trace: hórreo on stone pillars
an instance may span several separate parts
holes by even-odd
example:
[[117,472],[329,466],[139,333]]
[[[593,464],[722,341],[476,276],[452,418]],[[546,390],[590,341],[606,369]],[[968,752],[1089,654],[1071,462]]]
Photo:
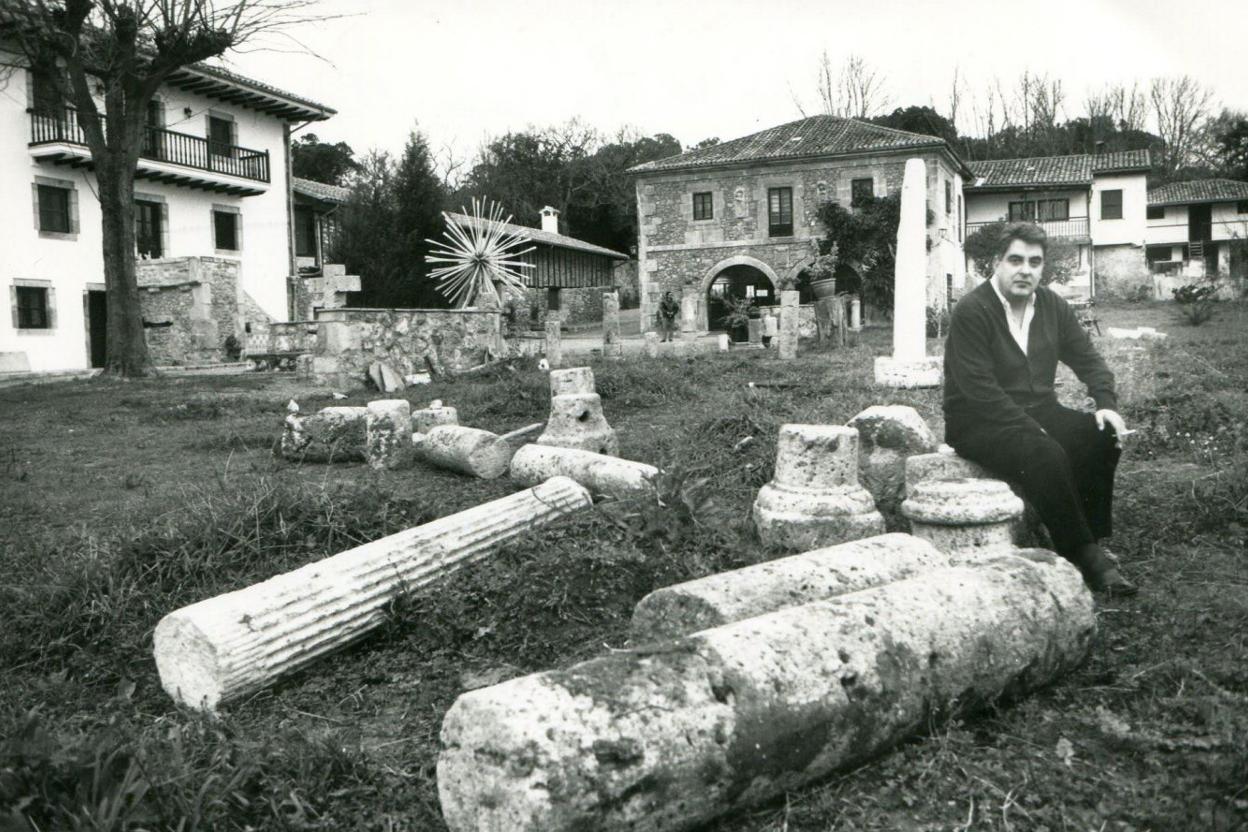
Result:
[[877,357],[875,363],[875,380],[879,384],[902,388],[935,387],[942,383],[942,362],[940,358],[926,356],[926,210],[926,168],[922,159],[913,158],[906,161],[901,200],[900,222],[898,229],[895,263],[893,331],[893,354],[889,357]]

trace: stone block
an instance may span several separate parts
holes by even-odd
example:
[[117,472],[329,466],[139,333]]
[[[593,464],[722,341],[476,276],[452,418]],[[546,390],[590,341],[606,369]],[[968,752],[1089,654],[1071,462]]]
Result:
[[600,396],[595,393],[567,393],[553,396],[550,415],[544,433],[536,440],[537,444],[578,449],[615,456],[618,452],[618,440],[614,431],[607,422],[603,414]]
[[306,418],[293,413],[287,415],[280,447],[282,456],[289,460],[304,462],[330,462],[363,461],[365,457],[368,411],[367,407],[328,407]]
[[555,368],[560,367],[562,363],[562,340],[561,325],[557,315],[549,316],[545,323],[545,356],[550,367]]
[[654,494],[653,478],[658,475],[658,469],[647,464],[583,450],[530,443],[518,449],[511,459],[510,477],[522,485],[533,485],[554,476],[567,476],[587,488],[591,494],[620,498]]
[[649,331],[644,334],[644,347],[647,357],[652,358],[657,358],[659,353],[659,338],[657,332]]
[[939,357],[930,357],[919,359],[898,359],[887,356],[880,356],[875,358],[874,369],[875,383],[885,386],[904,389],[939,387],[943,382],[943,359]]
[[780,292],[780,314],[778,344],[778,350],[779,358],[783,360],[791,360],[796,358],[799,338],[800,313],[799,308],[800,292],[793,290],[785,290]]
[[372,469],[389,470],[404,468],[411,464],[413,455],[410,402],[404,399],[375,400],[367,405],[366,428],[366,459]]
[[959,456],[947,445],[941,444],[935,452],[916,454],[905,458],[905,496],[909,496],[915,486],[921,482],[961,479],[993,479],[992,475],[981,466]]
[[920,414],[913,407],[896,405],[884,406],[877,405],[865,409],[850,420],[847,425],[858,430],[860,453],[858,477],[861,483],[873,496],[877,508],[885,518],[888,530],[899,531],[907,529],[898,509],[905,496],[906,458],[916,454],[926,454],[935,450],[938,444],[934,435]]
[[450,406],[443,406],[440,401],[425,408],[412,411],[411,418],[411,431],[418,433],[426,433],[433,428],[442,425],[458,425],[457,408]]
[[550,385],[552,397],[567,394],[591,394],[596,392],[594,375],[592,369],[588,367],[576,367],[550,371]]
[[484,479],[494,479],[506,473],[514,448],[496,434],[479,429],[455,425],[439,425],[422,434],[413,434],[414,454],[417,459],[436,466]]
[[901,505],[901,512],[910,523],[913,534],[932,543],[936,548],[954,558],[956,562],[971,562],[993,557],[1014,548],[1013,529],[1023,516],[1023,503],[1003,481],[992,479],[951,479],[918,483]]

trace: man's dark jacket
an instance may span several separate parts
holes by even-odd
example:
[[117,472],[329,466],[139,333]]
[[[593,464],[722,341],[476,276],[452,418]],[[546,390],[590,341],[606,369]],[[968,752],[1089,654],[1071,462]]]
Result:
[[1057,402],[1054,384],[1058,360],[1070,367],[1084,384],[1099,409],[1117,409],[1113,376],[1068,304],[1050,289],[1040,286],[1035,292],[1035,308],[1029,331],[1028,351],[1025,355],[1009,331],[1005,308],[988,279],[960,300],[953,311],[944,354],[944,410],[947,432],[985,424],[1040,429],[1026,410]]

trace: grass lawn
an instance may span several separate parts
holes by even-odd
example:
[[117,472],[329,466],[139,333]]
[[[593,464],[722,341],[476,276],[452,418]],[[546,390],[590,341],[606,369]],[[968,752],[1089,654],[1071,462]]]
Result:
[[[785,422],[844,422],[869,404],[911,404],[941,433],[939,391],[890,391],[871,383],[872,356],[884,353],[889,332],[881,327],[847,350],[809,351],[788,364],[762,352],[594,365],[607,417],[620,434],[621,455],[666,467],[664,505],[603,505],[528,536],[435,589],[392,605],[385,626],[366,641],[208,719],[176,708],[161,690],[151,655],[151,629],[165,613],[380,536],[512,492],[507,480],[483,482],[427,468],[377,473],[360,464],[296,466],[273,457],[288,399],[308,410],[332,403],[329,392],[309,391],[287,376],[68,382],[0,391],[0,829],[441,830],[435,768],[441,717],[460,692],[528,672],[563,666],[623,645],[633,603],[658,586],[764,559],[747,521],[754,493],[771,476],[776,430]],[[1023,701],[960,717],[872,763],[710,827],[715,830],[1231,830],[1248,828],[1248,304],[1224,304],[1215,320],[1198,328],[1181,324],[1171,305],[1103,307],[1101,326],[1156,325],[1171,335],[1163,344],[1100,340],[1119,377],[1126,421],[1137,429],[1120,469],[1113,548],[1144,592],[1136,599],[1098,604],[1099,637],[1081,670]],[[501,432],[544,419],[549,400],[544,373],[527,368],[407,391],[416,405],[437,397],[459,408],[461,422]],[[748,381],[788,381],[797,385],[750,388]],[[1068,379],[1062,395],[1079,402],[1081,391]],[[377,398],[356,392],[343,405]]]

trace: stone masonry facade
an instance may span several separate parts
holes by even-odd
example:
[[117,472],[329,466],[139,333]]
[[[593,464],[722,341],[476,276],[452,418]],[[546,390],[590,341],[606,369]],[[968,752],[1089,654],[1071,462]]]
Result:
[[[928,203],[937,220],[928,229],[929,238],[958,246],[957,258],[963,258],[956,234],[957,217],[944,212],[944,182],[950,182],[955,196],[962,192],[953,163],[937,149],[891,153],[730,167],[640,173],[636,179],[639,219],[640,304],[642,320],[652,327],[657,306],[665,290],[677,297],[697,293],[700,329],[707,329],[706,292],[717,275],[731,265],[750,265],[762,271],[774,284],[796,278],[815,256],[812,240],[823,236],[816,216],[819,206],[827,200],[850,206],[853,180],[871,178],[876,197],[900,192],[906,159],[923,158],[928,168]],[[768,190],[780,187],[792,188],[793,236],[769,237]],[[929,303],[943,301],[946,269],[938,260],[939,245],[933,245],[929,257],[928,275]],[[712,193],[712,220],[693,220],[693,193]]]

